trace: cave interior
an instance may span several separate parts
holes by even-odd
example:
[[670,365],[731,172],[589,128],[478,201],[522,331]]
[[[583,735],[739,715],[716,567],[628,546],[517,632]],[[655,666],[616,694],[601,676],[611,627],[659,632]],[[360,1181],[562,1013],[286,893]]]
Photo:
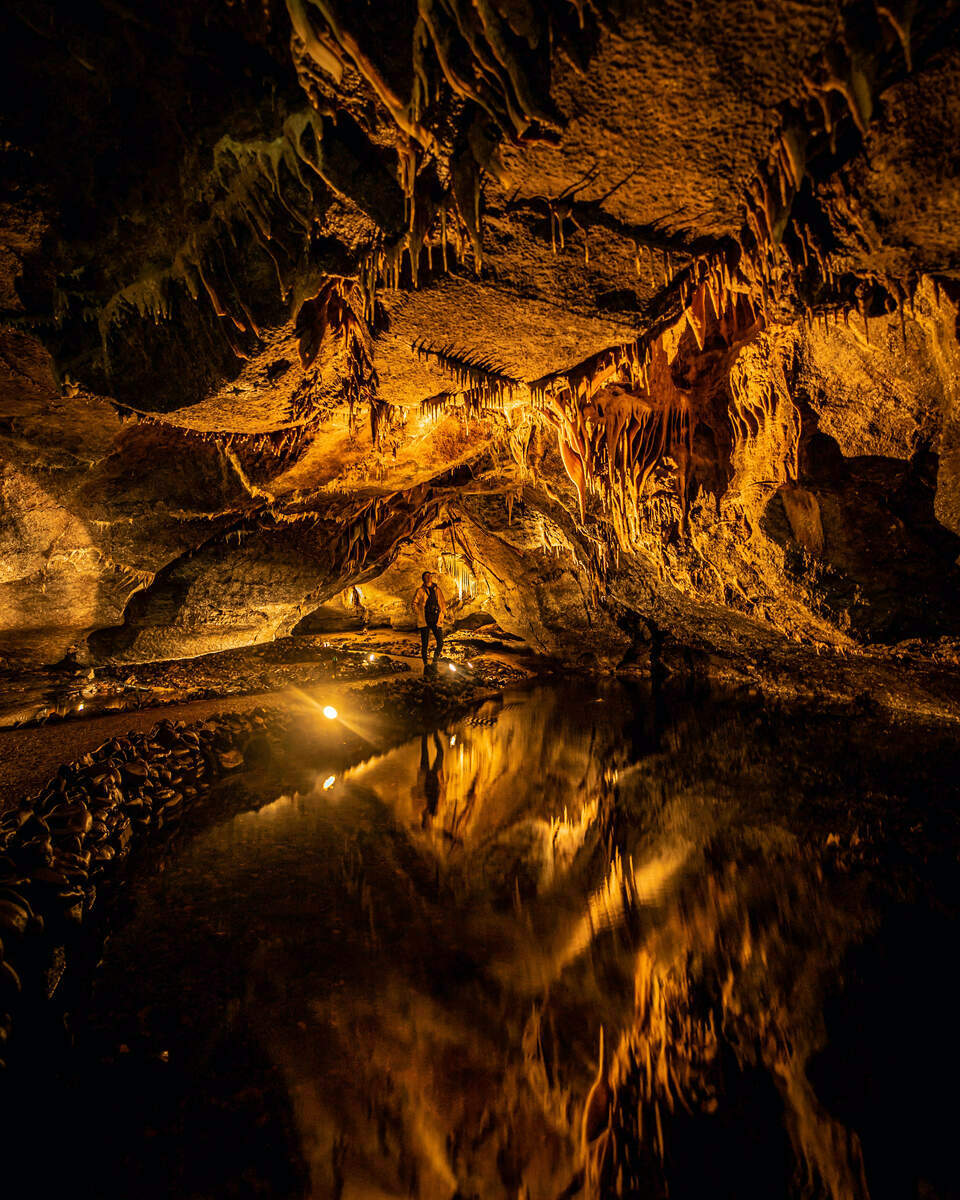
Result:
[[[787,792],[836,735],[863,768],[892,721],[916,771],[911,785],[885,757],[870,785],[837,766],[828,788],[850,870],[886,817],[851,817],[845,802],[885,793],[910,808],[936,795],[938,830],[957,847],[950,737],[960,710],[960,4],[952,0],[179,0],[10,0],[0,16],[0,777],[0,1046],[23,1018],[33,953],[17,948],[57,910],[89,910],[93,875],[218,776],[282,751],[307,706],[325,754],[334,716],[344,760],[374,742],[348,683],[376,683],[365,706],[410,735],[516,686],[628,687],[626,708],[681,689],[664,793],[676,807],[698,779],[739,795],[730,757],[763,745],[771,766],[756,796]],[[494,1109],[457,1111],[443,1151],[443,1104],[408,1124],[395,1180],[348,1172],[345,1135],[316,1095],[317,1126],[332,1132],[331,1163],[273,1180],[274,1195],[596,1196],[702,1194],[671,1158],[656,1087],[713,1111],[718,1092],[703,1082],[718,1036],[660,927],[630,969],[638,1007],[617,1048],[605,1043],[567,1099],[543,1045],[541,1105],[569,1135],[562,1154],[513,1096],[513,1131],[488,1162],[462,1148]],[[811,1081],[815,1053],[826,1053],[781,987],[782,1036],[797,1043],[765,1054],[797,1162],[785,1195],[958,1196],[940,1159],[913,1180],[882,1170],[856,1137]],[[584,845],[589,803],[610,887],[637,909],[649,901],[626,859],[629,836],[594,747],[576,769],[598,789],[577,811],[558,782],[549,828]],[[721,953],[732,879],[715,875],[711,894],[686,895],[672,935],[743,983],[751,955]],[[544,692],[546,712],[515,735],[542,788],[575,773],[544,748],[579,731]],[[447,600],[439,674],[421,662],[414,594],[429,570]],[[690,689],[726,688],[746,716],[689,715]],[[597,733],[617,768],[625,744],[665,754],[661,721],[653,733]],[[817,889],[806,861],[787,909],[799,928]],[[761,1113],[766,1092],[738,1074],[742,1113]],[[809,743],[769,734],[791,704]],[[629,1118],[626,1098],[646,1049],[646,1098]],[[152,763],[151,754],[181,755],[194,775]],[[742,912],[737,938],[772,939]],[[419,770],[436,788],[435,752],[427,741]],[[511,755],[491,743],[485,751],[509,773]],[[731,1195],[778,1195],[770,1181]],[[489,792],[498,770],[472,764]],[[429,792],[421,834],[438,815]],[[517,815],[497,799],[495,825]],[[817,979],[838,973],[839,949]]]

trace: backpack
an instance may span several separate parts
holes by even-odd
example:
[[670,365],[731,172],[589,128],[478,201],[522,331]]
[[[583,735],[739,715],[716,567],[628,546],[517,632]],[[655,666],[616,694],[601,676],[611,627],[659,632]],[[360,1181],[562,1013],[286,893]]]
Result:
[[430,587],[424,610],[424,616],[428,625],[436,625],[440,615],[440,604],[437,592],[437,585],[433,584]]

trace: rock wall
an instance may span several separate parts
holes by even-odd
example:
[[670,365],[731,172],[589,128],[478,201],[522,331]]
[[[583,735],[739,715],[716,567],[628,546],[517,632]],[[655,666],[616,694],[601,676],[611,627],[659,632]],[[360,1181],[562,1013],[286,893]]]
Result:
[[410,585],[425,560],[448,572],[448,591],[548,654],[614,663],[652,631],[684,641],[735,629],[746,642],[769,635],[840,646],[956,635],[960,517],[960,437],[956,138],[960,131],[958,5],[919,3],[911,7],[732,3],[657,8],[632,3],[414,6],[387,19],[375,6],[182,4],[162,35],[139,2],[121,12],[93,1],[84,7],[21,3],[4,16],[3,112],[8,113],[0,233],[0,652],[8,663],[166,659],[274,638],[358,585],[371,619],[403,624]]

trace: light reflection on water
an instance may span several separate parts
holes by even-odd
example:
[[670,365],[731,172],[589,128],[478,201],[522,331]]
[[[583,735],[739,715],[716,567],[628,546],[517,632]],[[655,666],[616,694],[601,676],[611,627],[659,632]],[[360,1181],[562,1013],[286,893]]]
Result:
[[[311,785],[198,834],[158,874],[130,886],[134,915],[109,944],[79,1041],[108,1084],[126,1059],[169,1095],[142,1142],[134,1117],[115,1185],[146,1195],[298,1195],[352,1197],[647,1196],[778,1196],[955,1195],[957,1176],[929,1121],[929,1063],[889,1051],[889,1008],[913,1038],[928,1001],[901,987],[872,1011],[874,990],[904,976],[905,962],[883,957],[891,926],[899,947],[935,942],[956,898],[955,751],[911,737],[901,748],[870,731],[793,713],[744,712],[724,702],[679,702],[659,711],[647,692],[541,687],[331,778],[321,765]],[[918,989],[938,986],[938,964],[909,962]],[[906,809],[936,795],[937,835],[927,830],[928,811]],[[933,838],[946,855],[924,883]],[[855,1042],[853,1077],[844,1064]]]

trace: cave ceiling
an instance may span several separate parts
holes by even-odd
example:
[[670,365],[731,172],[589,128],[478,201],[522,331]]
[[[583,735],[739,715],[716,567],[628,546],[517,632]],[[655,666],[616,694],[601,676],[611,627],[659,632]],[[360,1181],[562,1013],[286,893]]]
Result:
[[647,4],[597,0],[303,0],[173,4],[15,0],[2,13],[3,172],[0,211],[0,653],[11,658],[165,658],[275,637],[344,588],[390,578],[403,589],[420,561],[456,560],[503,624],[560,653],[591,635],[621,655],[642,626],[687,639],[721,627],[838,646],[955,634],[960,511],[957,305],[960,256],[960,5],[919,0],[853,4],[754,0]]

